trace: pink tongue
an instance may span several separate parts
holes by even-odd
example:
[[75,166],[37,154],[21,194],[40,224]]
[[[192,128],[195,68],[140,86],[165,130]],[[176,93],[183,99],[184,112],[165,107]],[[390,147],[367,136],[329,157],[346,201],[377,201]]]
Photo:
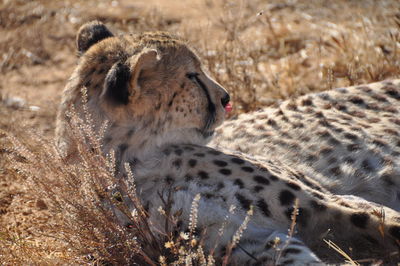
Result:
[[231,103],[229,103],[225,106],[225,110],[227,114],[228,113],[232,111],[232,107]]

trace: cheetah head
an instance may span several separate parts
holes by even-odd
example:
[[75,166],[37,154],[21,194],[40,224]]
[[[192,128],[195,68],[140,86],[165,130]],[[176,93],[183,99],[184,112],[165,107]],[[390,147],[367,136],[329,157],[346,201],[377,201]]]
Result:
[[111,123],[114,137],[123,138],[124,128],[134,138],[138,139],[142,138],[153,139],[159,147],[166,142],[177,143],[204,144],[213,133],[215,128],[223,122],[225,115],[225,108],[229,102],[229,95],[224,88],[206,74],[198,57],[184,42],[164,32],[154,32],[137,35],[114,36],[104,25],[98,22],[91,22],[82,26],[77,35],[77,45],[80,61],[71,79],[72,87],[79,88],[86,87],[88,94],[88,105],[92,113],[94,113],[98,123],[107,120]]

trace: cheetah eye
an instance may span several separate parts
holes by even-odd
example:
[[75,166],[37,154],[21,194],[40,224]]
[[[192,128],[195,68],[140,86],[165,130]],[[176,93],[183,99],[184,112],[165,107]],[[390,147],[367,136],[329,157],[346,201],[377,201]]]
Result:
[[194,72],[190,72],[186,74],[186,76],[187,78],[192,80],[196,79],[196,77],[200,74],[195,72]]

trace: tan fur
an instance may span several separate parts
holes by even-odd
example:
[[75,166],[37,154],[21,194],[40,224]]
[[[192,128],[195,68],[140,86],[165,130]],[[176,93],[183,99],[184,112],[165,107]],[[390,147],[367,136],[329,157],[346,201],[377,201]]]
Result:
[[232,121],[228,121],[221,127],[212,142],[211,146],[241,151],[266,158],[275,158],[279,157],[291,164],[296,164],[299,168],[309,172],[314,171],[319,174],[313,174],[316,181],[335,194],[351,194],[400,210],[400,168],[398,161],[400,154],[400,80],[394,80],[371,84],[338,89],[320,93],[307,95],[294,100],[285,101],[275,107],[263,109],[257,112],[242,115]]
[[[81,91],[83,87],[87,88],[89,101],[88,106],[95,105],[100,109],[92,114],[97,122],[106,119],[112,124],[118,121],[119,126],[126,126],[128,132],[130,124],[135,124],[136,130],[142,131],[143,139],[135,138],[129,146],[135,148],[148,140],[148,134],[155,135],[169,134],[165,140],[172,142],[186,140],[192,142],[192,135],[201,135],[193,131],[204,126],[204,115],[203,111],[207,102],[202,96],[203,92],[184,76],[190,72],[199,73],[199,77],[209,89],[212,100],[216,102],[216,121],[208,131],[213,131],[217,125],[221,124],[225,115],[224,110],[220,103],[220,98],[226,94],[225,90],[205,73],[197,57],[183,42],[164,33],[155,32],[142,34],[108,38],[90,48],[81,58],[78,66],[72,75],[63,93],[62,101],[57,119],[56,136],[60,149],[68,157],[76,151],[71,147],[66,124],[65,114],[73,105],[77,112],[81,112]],[[145,69],[141,74],[142,83],[135,87],[131,83],[130,105],[118,107],[111,106],[99,98],[102,92],[105,76],[114,63],[120,60],[126,60],[133,70],[137,59],[146,49],[154,49],[158,51],[159,62],[151,69]],[[158,138],[155,143],[146,143],[147,149],[164,144],[163,138]],[[173,116],[180,131],[172,133],[171,122]],[[203,136],[198,136],[196,143],[201,144],[205,143]],[[105,153],[111,148],[105,145]],[[146,151],[136,156],[145,156]],[[95,124],[96,128],[100,128],[101,124]]]
[[[367,246],[379,252],[396,250],[400,235],[400,214],[388,208],[382,207],[385,214],[384,221],[379,216],[380,206],[356,197],[342,196],[331,193],[314,177],[317,173],[289,163],[277,156],[253,158],[241,153],[226,153],[204,146],[211,132],[222,123],[225,113],[222,102],[227,95],[225,90],[205,74],[197,57],[184,43],[164,33],[147,33],[142,35],[115,37],[108,37],[92,45],[83,55],[64,92],[57,123],[57,139],[60,149],[70,156],[77,155],[75,147],[71,144],[66,113],[73,105],[79,117],[84,115],[80,92],[83,86],[87,88],[89,101],[86,105],[94,120],[96,132],[106,120],[110,123],[102,139],[104,155],[114,150],[117,161],[116,176],[125,179],[124,163],[131,164],[135,178],[138,194],[148,210],[154,233],[169,233],[165,227],[165,217],[159,214],[158,209],[168,197],[171,201],[171,213],[180,213],[180,231],[188,228],[192,200],[196,194],[200,194],[198,222],[199,231],[208,232],[203,240],[205,249],[209,252],[218,244],[214,254],[217,258],[221,258],[234,234],[242,223],[249,209],[253,208],[253,216],[239,242],[240,247],[234,249],[231,258],[238,265],[282,264],[287,265],[303,265],[322,264],[313,251],[323,256],[322,238],[332,239],[343,248],[351,248],[354,255],[361,256]],[[129,67],[129,100],[123,105],[110,101],[105,90],[109,77],[117,67],[116,62],[121,62]],[[291,224],[296,201],[298,205],[297,223],[293,238],[288,237],[287,231]],[[229,218],[223,234],[217,242],[218,232],[227,216]],[[78,37],[84,47],[88,47],[85,35]],[[216,119],[207,120],[214,106]],[[124,198],[125,204],[134,210],[131,202]],[[234,213],[228,212],[232,205],[237,207]],[[91,28],[84,27],[81,31],[91,33]],[[383,229],[384,239],[379,230],[381,224]],[[121,89],[125,84],[119,84],[115,89]],[[240,134],[242,129],[238,128],[236,134]]]

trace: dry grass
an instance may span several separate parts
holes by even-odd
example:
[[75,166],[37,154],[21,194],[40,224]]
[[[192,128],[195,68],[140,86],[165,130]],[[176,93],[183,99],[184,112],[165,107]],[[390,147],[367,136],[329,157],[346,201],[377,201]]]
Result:
[[[92,130],[91,115],[87,113],[84,119],[72,113],[70,127],[75,145],[78,149],[76,163],[72,164],[60,155],[55,145],[32,132],[25,134],[30,139],[35,139],[33,146],[40,145],[40,149],[33,152],[26,139],[20,140],[5,132],[1,132],[11,144],[6,158],[18,175],[23,176],[29,192],[39,197],[38,205],[47,210],[54,216],[50,222],[31,232],[31,238],[21,236],[11,230],[0,230],[0,261],[6,265],[21,264],[75,264],[158,265],[215,265],[216,262],[228,265],[231,251],[238,243],[252,215],[252,208],[232,238],[231,244],[227,246],[227,254],[222,258],[213,258],[213,250],[209,255],[203,251],[203,239],[205,232],[197,232],[198,208],[200,194],[196,194],[192,204],[188,232],[179,231],[178,223],[181,213],[171,213],[173,187],[160,196],[164,204],[158,210],[165,218],[165,230],[152,226],[147,213],[136,193],[135,181],[129,164],[125,164],[126,178],[115,179],[116,163],[113,153],[103,156],[101,149],[102,136]],[[122,199],[123,195],[129,198],[133,204],[134,209],[129,209]],[[128,220],[123,223],[118,218],[114,210],[124,213]],[[49,243],[40,244],[41,240]],[[221,235],[225,228],[221,227]]]
[[[326,89],[400,77],[400,5],[397,0],[378,1],[326,1],[322,0],[274,1],[231,1],[195,0],[185,4],[177,0],[100,1],[2,0],[0,6],[0,132],[0,263],[5,264],[75,264],[108,262],[125,264],[133,261],[160,264],[184,260],[179,250],[194,255],[193,263],[213,262],[201,251],[201,244],[195,245],[184,236],[169,236],[156,240],[147,232],[133,231],[146,226],[146,221],[132,217],[134,224],[140,225],[129,229],[120,227],[109,210],[100,203],[107,200],[116,204],[115,197],[104,192],[104,187],[110,185],[111,174],[106,159],[82,146],[82,164],[73,167],[66,164],[59,158],[51,143],[54,127],[55,112],[62,88],[75,65],[74,37],[76,31],[82,23],[95,19],[101,20],[119,33],[152,30],[165,30],[179,34],[195,48],[213,76],[230,91],[235,109],[232,115],[253,110],[274,103],[278,100]],[[16,97],[24,98],[23,104],[9,104]],[[170,217],[170,228],[174,228],[174,218]],[[36,133],[25,133],[33,127]],[[166,248],[164,243],[173,243]],[[5,135],[14,136],[11,140]]]

